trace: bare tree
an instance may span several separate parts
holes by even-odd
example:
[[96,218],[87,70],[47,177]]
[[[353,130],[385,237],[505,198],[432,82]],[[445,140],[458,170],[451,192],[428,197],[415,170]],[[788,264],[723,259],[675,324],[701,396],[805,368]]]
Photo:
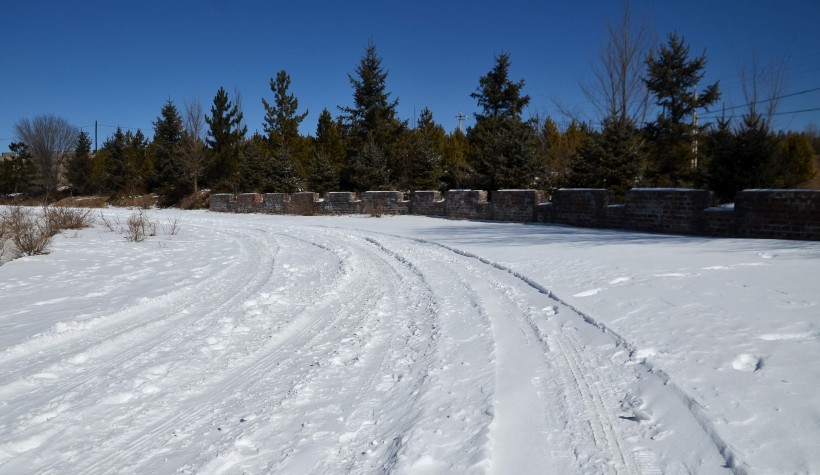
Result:
[[199,179],[203,176],[205,169],[205,124],[204,115],[201,103],[198,99],[185,102],[185,108],[183,120],[183,130],[179,144],[181,160],[186,172],[188,179],[193,187],[194,193],[198,192]]
[[582,91],[601,116],[601,120],[614,120],[623,125],[630,123],[634,126],[640,126],[646,116],[649,93],[642,79],[645,57],[651,46],[653,37],[646,22],[634,24],[630,3],[626,1],[620,15],[615,22],[607,19],[607,42],[599,54],[599,63],[593,67],[593,80],[591,84],[581,84]]
[[14,127],[18,140],[26,144],[39,173],[45,191],[49,194],[56,190],[59,183],[60,174],[76,143],[77,129],[62,118],[49,114],[37,116],[32,120],[25,118],[18,121]]
[[753,55],[750,69],[740,68],[739,73],[748,117],[759,117],[763,119],[767,128],[771,126],[772,121],[782,98],[786,85],[785,60],[779,63],[771,63],[768,68],[761,68],[757,55]]

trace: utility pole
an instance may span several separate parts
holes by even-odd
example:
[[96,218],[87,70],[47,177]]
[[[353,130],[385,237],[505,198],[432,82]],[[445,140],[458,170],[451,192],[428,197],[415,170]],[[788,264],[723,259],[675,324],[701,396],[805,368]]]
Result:
[[[698,116],[697,105],[694,110],[693,117],[693,128],[692,133],[693,137],[692,148],[693,156],[691,165],[693,169],[698,169],[698,135],[699,131]],[[695,104],[697,104],[698,94],[697,86],[696,85],[695,94]]]
[[95,121],[95,131],[94,150],[94,154],[98,153],[97,152],[97,140],[98,134],[98,123],[96,119]]
[[466,116],[461,112],[459,112],[459,113],[456,117],[458,121],[458,131],[461,132],[462,132],[462,121],[465,120],[466,120]]

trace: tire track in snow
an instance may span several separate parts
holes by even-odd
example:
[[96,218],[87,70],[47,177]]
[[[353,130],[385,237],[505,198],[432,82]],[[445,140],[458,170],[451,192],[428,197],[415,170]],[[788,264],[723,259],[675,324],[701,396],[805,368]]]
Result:
[[[124,329],[111,328],[99,334],[85,335],[72,341],[63,354],[58,354],[56,358],[66,358],[66,354],[92,354],[96,357],[79,362],[79,366],[73,368],[63,360],[49,367],[62,373],[59,377],[41,382],[15,395],[23,401],[14,406],[20,414],[15,435],[37,433],[38,427],[47,422],[51,425],[65,423],[64,429],[69,429],[71,423],[65,419],[77,419],[77,411],[85,411],[95,407],[101,412],[89,417],[91,421],[97,421],[106,408],[129,402],[137,396],[152,397],[152,393],[140,395],[138,390],[114,392],[109,389],[100,390],[101,385],[123,388],[122,375],[139,373],[138,364],[158,355],[170,352],[187,342],[201,340],[194,335],[219,323],[221,316],[240,304],[247,295],[255,293],[261,283],[266,282],[270,274],[275,251],[266,247],[263,241],[251,239],[247,233],[233,234],[239,237],[240,248],[244,250],[238,264],[230,268],[242,279],[219,279],[208,296],[213,300],[206,302],[194,302],[201,297],[196,293],[183,294],[178,304],[154,313],[155,307],[151,305],[136,323],[127,322]],[[65,408],[61,411],[49,410],[39,411],[33,405],[50,398],[53,405]],[[157,374],[164,379],[168,376],[168,367],[172,369],[177,363],[173,362]],[[107,394],[97,404],[103,403],[102,407],[93,405],[99,394]],[[149,372],[158,366],[150,362],[143,370]],[[188,389],[195,387],[198,381],[192,380]],[[49,439],[40,437],[39,443],[44,444]],[[168,329],[168,320],[175,325]],[[95,348],[103,350],[95,354]],[[89,434],[91,440],[97,435]],[[31,407],[25,402],[30,399]]]
[[[638,431],[634,428],[625,427],[617,414],[618,398],[629,398],[628,385],[634,385],[641,375],[622,367],[609,364],[607,370],[616,373],[618,382],[605,377],[602,381],[594,378],[592,385],[583,378],[572,378],[572,382],[564,391],[571,408],[577,407],[570,394],[578,390],[590,403],[595,423],[606,436],[597,438],[597,445],[603,454],[611,451],[615,453],[606,456],[601,460],[615,460],[616,473],[656,473],[660,470],[657,455],[645,447],[634,447],[631,451],[621,446],[620,441],[627,437],[634,440]],[[595,319],[560,299],[535,281],[507,267],[471,253],[437,243],[415,238],[381,234],[378,235],[411,241],[435,247],[480,263],[499,271],[502,276],[506,274],[549,299],[566,313],[572,314],[611,337],[613,346],[624,348],[631,354],[635,352],[625,339]],[[584,374],[601,370],[584,364],[591,354],[579,347],[575,336],[553,331],[552,338],[561,338],[563,354],[576,361],[578,370]],[[704,426],[704,417],[696,411],[692,412],[693,420],[702,428],[703,434],[711,439],[714,447],[725,460],[723,466],[736,473],[744,473],[733,458],[730,450],[708,425]],[[527,315],[528,323],[541,338],[547,351],[551,350],[546,334],[533,314],[522,309],[522,315]],[[674,469],[691,470],[700,462],[707,463],[709,456],[704,455],[700,460],[696,458],[686,462],[677,460],[667,461]],[[691,412],[693,404],[672,384],[672,392]],[[671,385],[671,381],[661,373],[660,384]],[[719,467],[707,468],[700,465],[700,469],[719,471]],[[648,367],[650,374],[657,376],[658,370]],[[601,384],[609,384],[602,392],[596,388]],[[604,468],[600,465],[591,472],[599,473]],[[621,385],[622,389],[618,389],[611,384]],[[692,454],[679,454],[685,458]],[[518,288],[517,284],[512,284],[512,288]],[[611,382],[602,383],[605,379]]]
[[[136,443],[149,463],[135,462],[140,470],[154,466],[150,454],[161,455],[162,450],[146,446],[158,435],[173,429],[190,425],[185,431],[191,432],[203,424],[196,424],[223,403],[218,396],[224,392],[231,392],[230,400],[238,405],[264,401],[254,418],[238,431],[221,431],[236,442],[199,437],[186,451],[203,452],[194,448],[203,444],[214,444],[222,455],[211,459],[190,461],[201,472],[215,472],[239,466],[245,470],[264,460],[268,457],[272,458],[267,469],[285,469],[305,463],[306,454],[315,453],[299,445],[301,431],[284,430],[297,424],[299,418],[306,417],[299,409],[306,404],[315,405],[323,390],[329,394],[322,397],[338,397],[348,391],[359,391],[379,384],[385,359],[400,348],[394,348],[395,331],[382,338],[377,337],[388,313],[395,312],[394,294],[388,289],[387,295],[377,295],[372,292],[380,273],[371,259],[361,259],[362,253],[357,251],[347,258],[352,274],[347,279],[349,288],[334,290],[330,301],[338,303],[341,294],[347,299],[330,318],[325,318],[328,312],[321,305],[312,310],[321,326],[315,333],[306,327],[295,333],[280,336],[281,351],[269,353],[238,373],[234,373],[196,402],[197,411],[174,417],[144,434]],[[343,352],[346,342],[337,337],[341,334],[358,334],[358,344],[354,345],[355,358],[340,366],[326,364],[328,360]],[[373,439],[361,440],[363,436],[345,433],[345,442],[368,446]],[[90,468],[120,464],[126,461],[109,458]],[[324,381],[329,372],[340,385],[329,389]],[[362,425],[365,416],[352,416],[344,422]],[[253,447],[257,444],[257,440],[263,447],[248,451],[246,447]],[[272,383],[284,381],[284,387],[278,389]],[[377,451],[366,458],[380,460]],[[277,454],[270,453],[270,445],[277,447]],[[329,457],[325,460],[341,462],[338,457]],[[244,393],[248,397],[234,398],[236,393]],[[315,429],[305,422],[304,430]],[[422,337],[419,342],[426,344],[429,339]],[[394,291],[402,287],[390,284]],[[329,250],[333,245],[322,244]],[[368,405],[364,404],[359,409],[365,410]],[[315,456],[310,463],[318,463]],[[307,368],[305,359],[312,363]],[[368,273],[372,282],[367,284]],[[339,377],[340,372],[349,377]]]
[[[541,288],[499,265],[434,244],[379,234],[301,227],[249,230],[244,225],[220,225],[216,227],[242,230],[263,249],[279,243],[276,270],[247,287],[239,277],[236,298],[216,309],[205,294],[197,305],[211,313],[195,328],[168,327],[173,335],[159,334],[156,346],[144,341],[131,349],[133,358],[95,367],[76,389],[113,398],[119,410],[102,403],[60,409],[61,399],[52,398],[54,418],[31,424],[58,429],[37,443],[54,440],[66,458],[33,461],[25,451],[15,463],[32,469],[92,472],[312,472],[512,471],[514,461],[526,472],[650,473],[658,468],[653,453],[642,440],[634,444],[636,422],[620,420],[614,412],[622,389],[636,376],[608,358],[616,344],[587,348],[588,332],[578,336],[572,323],[585,318]],[[148,381],[161,391],[123,400],[115,375],[149,375],[156,370],[158,380]],[[519,426],[530,437],[517,447],[504,437]],[[589,422],[589,430],[564,431],[564,425]],[[239,324],[250,327],[251,332],[236,333]],[[539,310],[556,307],[558,317]],[[14,434],[18,443],[26,443],[25,434]],[[229,323],[217,314],[217,309],[228,313]],[[84,431],[79,419],[97,432]],[[54,381],[51,385],[57,389],[66,381]],[[296,268],[312,266],[305,275]],[[227,323],[235,331],[222,333]]]

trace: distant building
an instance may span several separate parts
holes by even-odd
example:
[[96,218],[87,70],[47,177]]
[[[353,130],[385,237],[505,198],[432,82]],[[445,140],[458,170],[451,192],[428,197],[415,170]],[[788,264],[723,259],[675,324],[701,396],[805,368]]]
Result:
[[0,162],[8,161],[12,160],[17,157],[15,156],[17,155],[12,152],[2,152],[2,154],[0,154]]

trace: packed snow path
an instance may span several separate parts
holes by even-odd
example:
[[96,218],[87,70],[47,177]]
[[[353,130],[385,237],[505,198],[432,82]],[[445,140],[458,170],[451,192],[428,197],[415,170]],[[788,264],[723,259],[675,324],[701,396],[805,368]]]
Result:
[[626,340],[590,315],[580,313],[536,281],[500,263],[454,248],[389,232],[370,232],[304,223],[191,214],[179,236],[156,243],[126,244],[115,234],[95,229],[73,243],[66,238],[43,270],[32,257],[1,267],[0,321],[8,341],[0,356],[0,473],[267,473],[468,473],[607,473],[620,474],[745,472],[745,467],[699,407]]

